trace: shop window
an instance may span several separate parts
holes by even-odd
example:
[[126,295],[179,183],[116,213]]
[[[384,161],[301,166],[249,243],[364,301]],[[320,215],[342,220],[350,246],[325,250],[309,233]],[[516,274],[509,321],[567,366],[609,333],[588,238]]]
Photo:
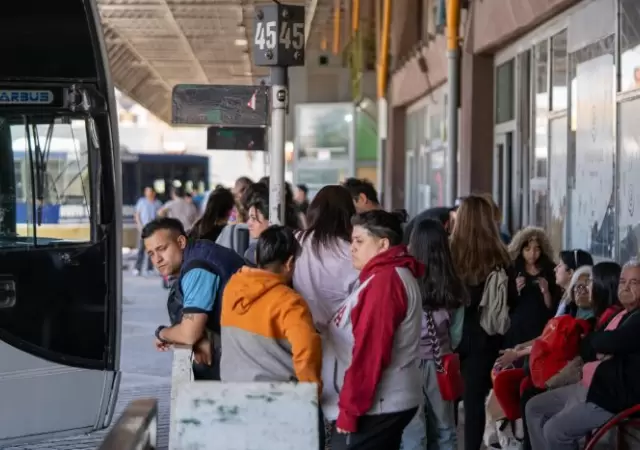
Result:
[[568,226],[569,244],[571,248],[583,248],[598,257],[610,258],[614,257],[614,244],[616,223],[614,178],[615,154],[616,149],[614,112],[615,104],[615,72],[614,67],[615,39],[612,35],[585,46],[570,54],[570,99],[571,97],[569,136],[568,169],[569,179],[573,180],[569,195]]
[[514,119],[514,60],[512,59],[497,67],[496,72],[496,115],[495,119],[497,124],[506,122]]
[[620,0],[620,56],[621,70],[620,91],[626,91],[640,88],[640,2],[637,0]]
[[536,115],[542,112],[546,113],[549,108],[548,66],[549,62],[548,45],[548,41],[546,40],[536,45],[534,51],[534,65],[535,111]]
[[567,66],[567,32],[565,30],[552,37],[551,42],[551,48],[552,56],[551,60],[552,110],[557,111],[566,109],[568,102],[568,87],[567,83],[568,79]]
[[619,221],[619,260],[623,263],[634,257],[638,256],[640,237],[640,183],[638,183],[638,173],[640,169],[640,131],[637,126],[637,119],[640,114],[640,98],[622,103],[619,107],[620,120],[619,149],[620,147],[619,166],[619,200],[620,210],[618,215]]

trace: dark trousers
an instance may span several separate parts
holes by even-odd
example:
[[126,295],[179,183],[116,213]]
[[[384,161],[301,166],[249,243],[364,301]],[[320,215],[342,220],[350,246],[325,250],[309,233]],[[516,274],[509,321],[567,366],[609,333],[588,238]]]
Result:
[[494,363],[499,353],[476,351],[466,354],[461,360],[461,370],[464,382],[464,390],[462,399],[464,404],[464,446],[465,450],[480,450],[484,433],[486,416],[485,413],[485,401],[492,387],[491,372]]
[[532,448],[528,432],[526,420],[525,409],[527,402],[532,398],[545,391],[536,387],[531,387],[524,390],[521,395],[520,400],[521,417],[522,419],[524,436],[523,445],[523,450],[532,450]]
[[[138,246],[136,262],[135,266],[136,270],[140,271],[144,270],[151,271],[153,267],[151,260],[146,253],[146,250],[144,245],[144,241],[140,237]],[[146,261],[146,267],[143,266]]]
[[375,415],[369,415],[363,416],[358,419],[358,428],[357,432],[348,434],[341,434],[337,432],[336,427],[334,422],[332,429],[331,446],[332,450],[400,450],[403,431],[416,414],[417,408],[412,409],[400,412]]

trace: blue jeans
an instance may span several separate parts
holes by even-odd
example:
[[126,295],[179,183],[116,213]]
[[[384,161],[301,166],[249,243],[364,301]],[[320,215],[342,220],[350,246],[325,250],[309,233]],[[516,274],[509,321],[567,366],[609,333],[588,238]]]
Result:
[[415,417],[404,430],[402,441],[402,450],[457,450],[457,435],[454,411],[454,402],[443,400],[440,391],[437,379],[437,371],[433,360],[420,360],[420,366],[423,378],[423,392],[424,400]]

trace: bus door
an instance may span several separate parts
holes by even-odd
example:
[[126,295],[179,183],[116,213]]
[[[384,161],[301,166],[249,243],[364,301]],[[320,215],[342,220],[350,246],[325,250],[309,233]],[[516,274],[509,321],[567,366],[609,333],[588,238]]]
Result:
[[[121,292],[121,181],[113,88],[109,81],[101,30],[95,4],[88,0],[67,0],[60,2],[21,0],[4,12],[5,23],[0,29],[0,52],[4,60],[0,70],[0,449],[15,443],[102,429],[110,423],[120,379],[119,370]],[[87,233],[60,224],[61,212],[70,207],[83,210],[90,222]],[[65,152],[66,158],[53,161],[51,155]]]

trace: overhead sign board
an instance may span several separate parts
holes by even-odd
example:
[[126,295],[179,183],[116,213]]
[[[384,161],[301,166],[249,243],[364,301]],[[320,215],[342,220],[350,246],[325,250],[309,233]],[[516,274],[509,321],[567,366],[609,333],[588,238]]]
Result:
[[207,131],[207,150],[233,150],[256,151],[265,151],[266,128],[262,127],[228,127],[210,126]]
[[185,85],[175,85],[172,95],[172,125],[200,125],[238,127],[265,127],[268,123],[268,109],[267,86],[211,85]]
[[254,23],[253,38],[253,50],[254,64],[258,66],[303,66],[305,59],[305,7],[300,5],[286,5],[277,3],[267,5],[257,6]]

